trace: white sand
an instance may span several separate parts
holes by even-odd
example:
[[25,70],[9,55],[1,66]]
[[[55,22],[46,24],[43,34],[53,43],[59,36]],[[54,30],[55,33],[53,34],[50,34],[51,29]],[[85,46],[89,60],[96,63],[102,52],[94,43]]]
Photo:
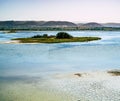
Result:
[[11,41],[6,41],[0,42],[0,44],[16,44],[21,43],[17,40],[9,40]]
[[0,44],[41,44],[39,43],[22,43],[18,40],[9,40],[11,41],[6,41],[0,42]]

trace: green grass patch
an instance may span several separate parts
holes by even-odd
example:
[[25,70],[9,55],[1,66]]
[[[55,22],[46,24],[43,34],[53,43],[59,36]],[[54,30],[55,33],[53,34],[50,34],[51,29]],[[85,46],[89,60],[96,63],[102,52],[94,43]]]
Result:
[[56,36],[51,35],[49,36],[46,34],[41,35],[37,35],[27,38],[21,38],[11,39],[14,40],[18,40],[22,43],[56,43],[71,42],[87,42],[96,40],[100,40],[102,38],[96,37],[74,37],[69,34],[65,32],[60,32],[56,34]]
[[54,37],[50,37],[52,38],[21,38],[11,39],[13,40],[17,40],[21,42],[19,43],[57,43],[70,42],[87,42],[96,40],[100,40],[102,38],[96,37],[76,37],[68,39],[67,38],[65,39],[58,39]]

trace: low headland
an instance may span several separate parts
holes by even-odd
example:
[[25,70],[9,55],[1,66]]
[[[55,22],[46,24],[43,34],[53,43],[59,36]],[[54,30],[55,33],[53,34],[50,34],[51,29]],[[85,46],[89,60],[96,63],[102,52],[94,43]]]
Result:
[[16,40],[20,42],[21,43],[56,43],[71,42],[86,42],[98,40],[102,39],[99,37],[74,37],[69,34],[65,32],[60,32],[55,35],[51,35],[49,36],[46,34],[40,35],[36,35],[31,37],[25,38],[19,38],[13,39],[11,40]]

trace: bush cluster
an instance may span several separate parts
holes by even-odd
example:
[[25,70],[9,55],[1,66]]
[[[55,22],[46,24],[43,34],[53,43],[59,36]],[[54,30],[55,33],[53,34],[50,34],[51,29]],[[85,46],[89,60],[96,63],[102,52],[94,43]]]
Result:
[[52,38],[53,37],[59,39],[69,39],[74,37],[65,32],[59,32],[59,34],[58,32],[56,36],[52,35],[48,36],[47,34],[40,35],[36,35],[31,38]]
[[31,38],[48,38],[48,35],[46,34],[42,34],[44,35],[36,35]]
[[59,32],[58,34],[57,32],[56,38],[59,39],[69,39],[74,37],[65,32]]

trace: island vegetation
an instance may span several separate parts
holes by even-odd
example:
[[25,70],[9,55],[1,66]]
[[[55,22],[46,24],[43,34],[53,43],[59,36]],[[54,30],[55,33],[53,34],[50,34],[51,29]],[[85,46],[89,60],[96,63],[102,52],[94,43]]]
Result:
[[36,35],[31,37],[25,38],[21,38],[11,39],[13,40],[17,40],[21,43],[56,43],[71,42],[87,42],[96,40],[100,40],[102,38],[98,37],[74,37],[69,34],[65,32],[61,32],[57,33],[54,37],[54,35],[49,35],[49,36],[46,34],[40,35]]

